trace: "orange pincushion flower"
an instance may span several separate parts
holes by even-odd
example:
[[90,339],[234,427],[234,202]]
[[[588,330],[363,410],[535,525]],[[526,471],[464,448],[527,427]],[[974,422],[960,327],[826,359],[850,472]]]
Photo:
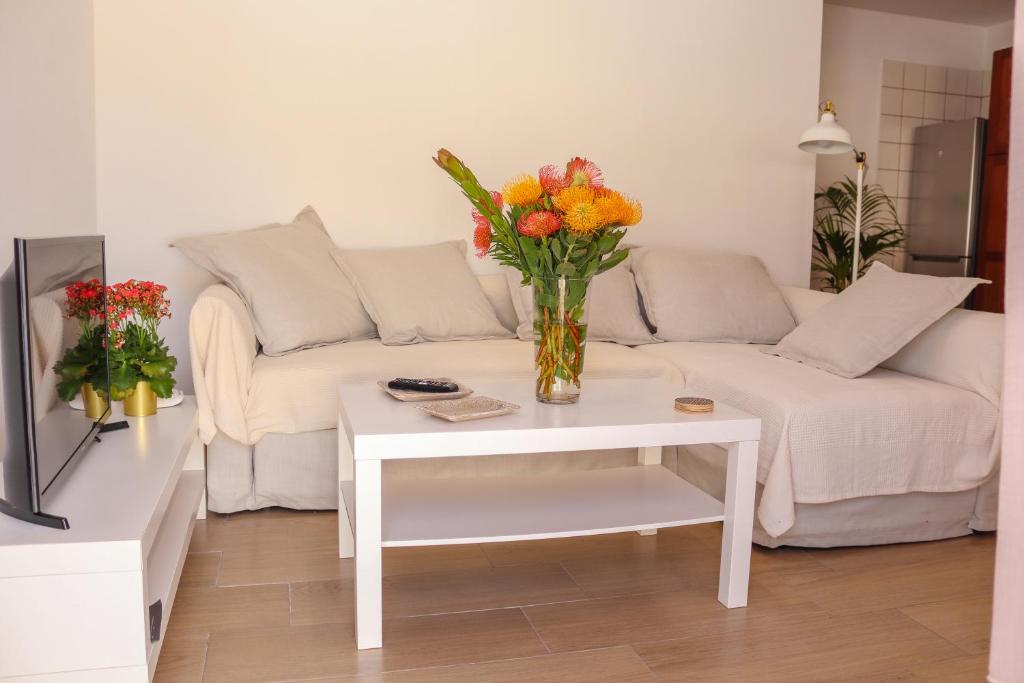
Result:
[[568,183],[574,186],[580,186],[603,187],[603,176],[602,172],[597,165],[590,161],[580,157],[576,157],[567,164],[565,177]]
[[594,203],[580,201],[570,206],[565,212],[565,222],[571,231],[580,234],[585,234],[590,233],[596,230],[602,225],[600,212]]
[[502,195],[505,201],[512,205],[519,206],[524,206],[534,203],[540,199],[543,189],[539,181],[535,177],[524,174],[509,181],[504,187],[502,191]]
[[556,207],[564,212],[568,212],[569,208],[579,203],[593,203],[596,194],[592,188],[585,186],[572,186],[563,190],[553,198],[553,202]]
[[561,228],[561,220],[554,212],[546,211],[534,211],[520,217],[517,226],[520,233],[527,236],[537,238],[545,237],[557,231]]
[[557,194],[569,185],[565,171],[554,165],[546,165],[539,170],[539,179],[544,192],[552,196]]
[[642,208],[638,201],[628,198],[613,190],[603,188],[595,192],[595,204],[601,217],[601,223],[605,225],[614,225],[629,226],[638,223],[642,217]]

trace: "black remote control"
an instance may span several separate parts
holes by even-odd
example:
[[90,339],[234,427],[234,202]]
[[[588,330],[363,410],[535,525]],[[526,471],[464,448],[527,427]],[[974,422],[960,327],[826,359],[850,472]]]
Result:
[[458,391],[458,384],[441,380],[427,379],[397,378],[389,381],[387,386],[392,389],[416,391],[428,393],[452,393]]

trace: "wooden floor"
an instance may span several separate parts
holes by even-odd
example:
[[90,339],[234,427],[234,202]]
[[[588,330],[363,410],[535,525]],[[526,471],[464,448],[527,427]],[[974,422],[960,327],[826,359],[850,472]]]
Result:
[[662,530],[656,537],[626,534],[562,540],[428,548],[384,549],[385,648],[360,652],[354,649],[352,562],[336,558],[336,514],[273,510],[227,516],[214,515],[197,526],[155,678],[159,683],[292,681],[481,682],[670,681],[985,681],[995,540],[992,534],[910,545],[830,550],[754,550],[749,607],[728,611],[716,601],[720,524]]

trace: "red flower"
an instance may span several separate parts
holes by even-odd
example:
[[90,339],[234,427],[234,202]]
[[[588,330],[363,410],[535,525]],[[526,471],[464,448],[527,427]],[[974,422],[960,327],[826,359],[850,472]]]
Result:
[[567,165],[565,177],[568,185],[581,185],[593,187],[603,187],[603,175],[600,169],[597,165],[590,161],[580,157],[574,157]]
[[544,192],[550,195],[554,195],[567,187],[569,183],[566,172],[553,165],[549,165],[542,167],[539,171],[539,179]]
[[540,238],[545,237],[557,231],[561,228],[561,220],[555,212],[545,211],[535,211],[524,215],[519,219],[517,227],[521,234],[536,238]]
[[478,258],[483,258],[488,254],[491,244],[491,230],[490,223],[487,218],[474,209],[471,214],[475,224],[474,235],[474,244]]

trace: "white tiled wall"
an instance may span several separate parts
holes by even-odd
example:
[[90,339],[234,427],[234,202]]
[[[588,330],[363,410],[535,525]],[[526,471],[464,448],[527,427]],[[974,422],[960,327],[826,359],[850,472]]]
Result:
[[[961,69],[884,60],[879,133],[879,148],[874,160],[867,160],[875,167],[877,182],[896,204],[898,218],[908,232],[912,229],[912,217],[909,213],[913,150],[913,129],[919,126],[946,121],[988,116],[991,74],[987,71]],[[893,259],[893,265],[900,267],[903,262],[903,253],[897,253]]]

